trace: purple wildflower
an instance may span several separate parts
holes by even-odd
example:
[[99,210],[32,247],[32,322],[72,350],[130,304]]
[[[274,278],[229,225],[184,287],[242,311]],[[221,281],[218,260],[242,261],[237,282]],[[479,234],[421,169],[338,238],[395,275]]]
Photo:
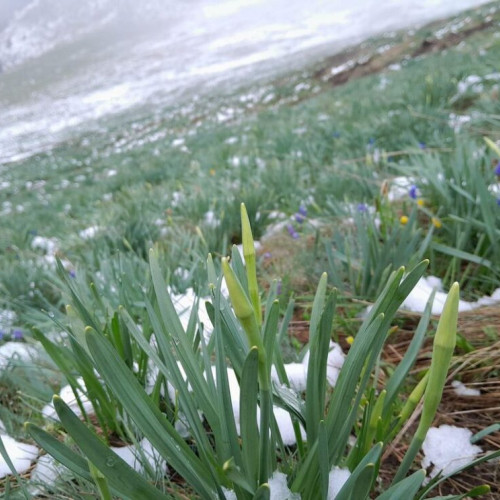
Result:
[[287,227],[288,232],[293,239],[298,239],[299,237],[299,236],[292,224],[289,224]]
[[22,330],[18,329],[14,329],[12,333],[12,338],[17,341],[22,340],[23,338],[23,334]]
[[299,207],[298,211],[295,215],[295,219],[297,223],[301,223],[304,222],[305,218],[307,215],[307,208],[304,206],[306,205],[301,204]]
[[426,148],[426,144],[423,142],[419,142],[418,145],[420,149],[425,150]]
[[72,278],[75,278],[76,276],[76,272],[74,270],[70,270],[69,272],[69,276]]
[[366,204],[364,203],[359,203],[357,206],[357,211],[360,213],[366,213],[368,210],[368,208]]
[[340,132],[337,131],[332,134],[334,138],[339,138],[341,136]]
[[277,295],[281,295],[282,289],[282,282],[280,281],[277,282],[277,287],[276,291]]
[[500,161],[499,161],[496,166],[495,169],[495,174],[498,176],[500,176]]
[[4,336],[4,332],[0,330],[0,342],[2,340]]
[[270,252],[266,252],[263,254],[263,258],[266,259],[268,259],[272,257],[272,254]]
[[416,185],[412,185],[409,189],[408,195],[409,193],[410,198],[415,199],[417,198],[417,187]]
[[500,198],[497,198],[497,205],[500,206]]

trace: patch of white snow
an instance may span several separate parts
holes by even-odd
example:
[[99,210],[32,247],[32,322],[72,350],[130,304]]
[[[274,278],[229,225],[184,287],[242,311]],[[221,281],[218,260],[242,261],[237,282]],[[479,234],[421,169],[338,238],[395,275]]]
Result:
[[441,425],[439,428],[431,427],[428,432],[422,446],[424,457],[422,461],[422,466],[425,470],[432,465],[434,466],[429,476],[429,479],[433,478],[440,472],[444,475],[451,474],[475,459],[478,454],[482,453],[482,449],[479,446],[470,444],[472,433],[469,429],[446,425]]
[[[26,472],[38,455],[39,451],[37,447],[33,445],[31,445],[17,441],[8,435],[2,434],[1,438],[8,455],[17,473],[22,474]],[[12,474],[12,472],[4,459],[2,455],[0,455],[0,479],[8,475]]]

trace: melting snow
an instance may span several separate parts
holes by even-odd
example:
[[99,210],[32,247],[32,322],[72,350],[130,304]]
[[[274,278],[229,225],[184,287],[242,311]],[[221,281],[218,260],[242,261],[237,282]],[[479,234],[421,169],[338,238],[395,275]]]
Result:
[[[77,416],[81,416],[82,412],[79,406],[74,393],[70,385],[65,385],[60,391],[59,396],[70,408]],[[93,413],[93,408],[92,404],[84,393],[79,389],[77,389],[77,393],[80,399],[82,405],[86,413]],[[42,415],[46,418],[57,420],[59,420],[59,418],[52,403],[45,405],[42,411]],[[80,376],[77,380],[78,385],[85,391],[86,389],[84,381]]]
[[346,481],[347,481],[351,474],[349,470],[347,469],[334,466],[331,470],[329,474],[328,500],[334,500]]
[[54,238],[48,238],[40,236],[35,236],[32,241],[31,244],[32,249],[38,249],[44,251],[48,255],[55,255],[58,250],[58,240]]
[[36,348],[28,344],[21,342],[8,342],[1,346],[0,347],[0,372],[6,368],[13,362],[20,361],[24,362],[29,361],[36,357],[38,352]]
[[400,176],[392,179],[390,183],[390,188],[387,196],[389,201],[396,201],[404,198],[409,196],[409,191],[412,185],[416,185],[416,180],[410,177]]
[[434,466],[430,474],[429,479],[434,478],[440,471],[444,475],[451,474],[474,460],[478,454],[482,453],[482,449],[479,446],[470,444],[472,433],[469,429],[446,425],[442,425],[438,428],[432,427],[429,430],[422,446],[424,457],[422,461],[422,467],[426,469],[432,465]]
[[0,330],[4,330],[8,329],[12,327],[17,318],[17,316],[15,312],[11,310],[7,309],[2,309],[4,310],[0,310]]
[[467,387],[461,382],[457,380],[453,380],[451,384],[454,389],[454,391],[457,395],[462,396],[480,396],[481,394],[480,390],[478,389],[471,388]]
[[130,445],[122,447],[111,447],[109,448],[135,470],[142,473],[145,469],[143,464],[146,459],[151,468],[155,471],[161,470],[166,471],[166,462],[161,457],[148,440],[145,438],[138,443],[138,446],[134,445]]
[[271,477],[268,482],[270,489],[270,500],[300,500],[300,494],[296,493],[292,493],[287,484],[287,477],[285,474],[278,471],[275,471]]
[[[38,455],[39,449],[35,446],[20,442],[7,435],[2,434],[1,437],[2,440],[8,455],[13,464],[15,469],[19,474],[23,474],[30,468],[31,464],[36,458]],[[9,467],[5,461],[2,455],[0,455],[0,479],[12,473]]]
[[170,289],[169,291],[171,298],[182,325],[185,330],[187,328],[192,311],[198,301],[198,308],[197,313],[199,322],[203,324],[205,338],[209,338],[213,330],[213,327],[203,302],[210,299],[206,298],[200,298],[197,296],[192,288],[188,288],[183,294],[174,294]]
[[[34,496],[44,493],[48,487],[52,487],[60,478],[69,480],[72,476],[72,472],[50,455],[47,454],[40,457],[30,475],[30,479],[29,492]],[[44,487],[41,485],[47,485]]]
[[79,232],[79,237],[85,240],[86,240],[94,238],[99,231],[101,229],[97,226],[91,226],[89,227],[84,229]]
[[[441,279],[432,276],[422,277],[404,301],[401,308],[416,312],[422,313],[429,298],[433,290],[437,289],[432,307],[432,314],[437,315],[441,314],[447,295],[443,290]],[[474,302],[470,302],[463,300],[459,300],[459,311],[469,311],[480,307],[494,304],[500,301],[500,287],[493,292],[492,296],[485,296]]]

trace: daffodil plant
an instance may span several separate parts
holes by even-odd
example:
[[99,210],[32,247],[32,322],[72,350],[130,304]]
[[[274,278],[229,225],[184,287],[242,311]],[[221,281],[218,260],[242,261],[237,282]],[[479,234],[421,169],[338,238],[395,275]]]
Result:
[[[329,497],[329,473],[338,466],[351,474],[337,494],[336,500],[426,498],[430,487],[422,487],[425,474],[413,460],[436,413],[455,342],[459,286],[452,286],[435,336],[433,358],[428,375],[417,385],[404,406],[399,396],[428,329],[430,306],[425,312],[407,354],[386,382],[385,389],[377,393],[376,367],[396,310],[428,268],[425,260],[406,273],[404,267],[392,272],[353,341],[333,390],[327,387],[327,363],[335,306],[336,291],[329,292],[326,273],[321,277],[313,303],[309,333],[307,379],[304,394],[292,390],[282,358],[279,339],[286,332],[291,313],[290,307],[281,319],[276,284],[272,286],[264,302],[258,286],[254,244],[246,210],[241,206],[244,262],[235,248],[230,259],[222,259],[222,278],[210,256],[207,269],[213,297],[206,305],[214,331],[208,340],[193,318],[186,332],[171,301],[155,249],[150,252],[150,267],[154,293],[144,299],[144,306],[153,334],[149,337],[125,308],[117,308],[114,332],[104,331],[96,324],[85,324],[85,310],[78,308],[84,320],[78,329],[76,323],[70,334],[92,366],[105,391],[119,408],[120,423],[137,442],[145,437],[168,465],[169,474],[180,475],[194,498],[223,499],[235,495],[239,499],[269,499],[271,476],[278,470],[286,474],[289,489],[305,500]],[[78,448],[63,443],[38,425],[27,424],[28,431],[39,445],[79,476],[95,482],[102,498],[117,497],[137,500],[175,498],[166,473],[137,472],[109,448],[106,438],[88,421],[83,423],[60,397],[54,397],[54,405],[62,426]],[[377,478],[383,452],[423,398],[424,408],[413,440],[392,484],[384,490]],[[141,351],[157,374],[155,394],[148,394],[134,370],[120,352],[114,338],[129,338],[132,346]],[[275,414],[276,408],[288,413],[297,445],[285,445]],[[221,292],[223,277],[228,288],[229,299]],[[349,444],[354,433],[357,444]],[[240,394],[235,407],[235,393]]]

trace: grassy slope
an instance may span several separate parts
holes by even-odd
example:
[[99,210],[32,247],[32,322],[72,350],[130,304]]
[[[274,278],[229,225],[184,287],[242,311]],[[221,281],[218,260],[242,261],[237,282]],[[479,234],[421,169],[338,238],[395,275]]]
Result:
[[[4,167],[3,178],[11,184],[3,190],[0,253],[0,282],[6,302],[30,302],[38,307],[50,290],[36,260],[44,253],[30,248],[34,235],[57,238],[60,256],[90,269],[111,252],[133,250],[142,258],[151,244],[159,239],[169,250],[168,266],[194,269],[195,281],[202,282],[196,261],[208,252],[225,253],[239,233],[238,204],[246,202],[257,238],[265,231],[272,210],[292,215],[303,201],[308,204],[310,216],[327,220],[342,213],[341,201],[373,203],[384,178],[424,168],[419,143],[436,152],[444,166],[453,161],[449,150],[487,133],[492,138],[498,137],[498,89],[494,81],[484,86],[483,91],[457,98],[457,84],[469,75],[487,75],[496,71],[500,50],[500,41],[495,34],[499,16],[496,7],[487,7],[453,20],[431,25],[412,35],[394,34],[371,41],[299,74],[293,74],[263,86],[243,90],[228,96],[148,115],[122,117],[103,124],[105,133],[79,138],[17,164]],[[472,117],[457,137],[450,120],[451,112]],[[93,240],[85,241],[77,235],[80,230],[95,225],[102,229]],[[348,61],[349,71],[339,72],[330,69]],[[377,149],[382,154],[379,162],[366,161]],[[210,222],[209,210],[220,223],[215,229]]]

